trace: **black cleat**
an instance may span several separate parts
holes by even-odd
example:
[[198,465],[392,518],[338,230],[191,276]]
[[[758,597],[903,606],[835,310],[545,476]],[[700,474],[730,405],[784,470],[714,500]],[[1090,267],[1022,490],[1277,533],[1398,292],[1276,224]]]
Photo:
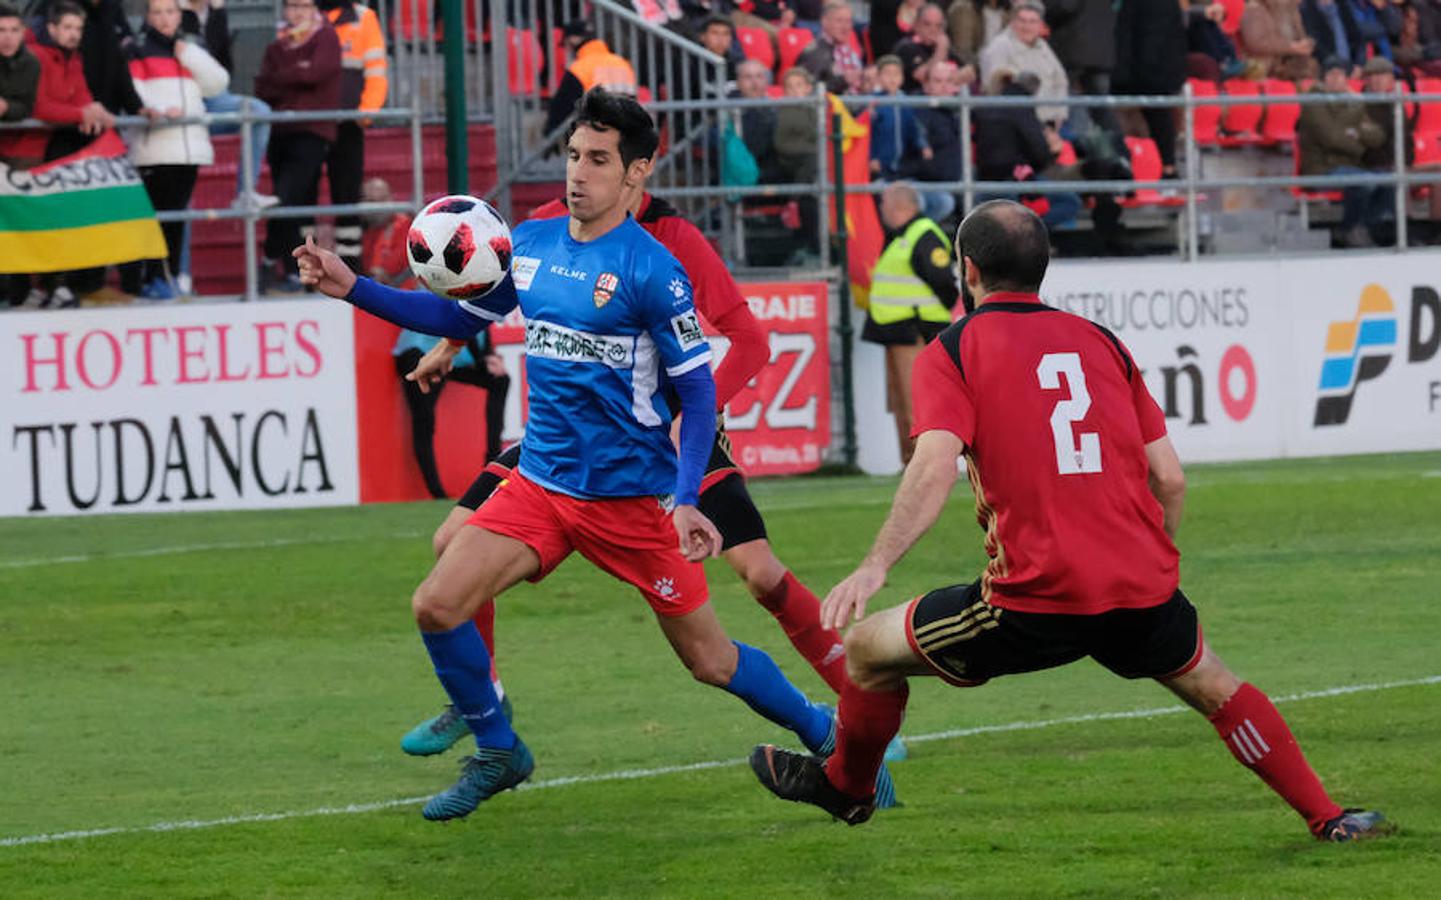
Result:
[[859,800],[845,795],[831,784],[825,774],[823,758],[784,750],[771,745],[759,745],[753,751],[749,759],[751,767],[762,784],[775,795],[785,800],[807,803],[817,806],[849,825],[859,825],[869,820],[875,808],[875,795]]
[[1318,840],[1329,842],[1346,842],[1371,839],[1396,833],[1396,826],[1387,820],[1382,813],[1355,808],[1346,808],[1342,814],[1326,822],[1315,835]]

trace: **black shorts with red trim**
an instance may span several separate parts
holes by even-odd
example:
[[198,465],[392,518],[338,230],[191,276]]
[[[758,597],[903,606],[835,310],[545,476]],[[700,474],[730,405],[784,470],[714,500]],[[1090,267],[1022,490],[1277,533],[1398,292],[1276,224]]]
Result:
[[[723,430],[718,430],[702,485],[698,509],[713,522],[722,536],[723,550],[767,536],[764,521],[748,492],[743,475],[732,457],[730,440]],[[457,502],[458,506],[474,511],[480,507],[502,481],[510,477],[520,458],[520,445],[516,444],[489,463]]]
[[1075,615],[1018,612],[993,606],[984,598],[979,582],[937,589],[912,601],[907,612],[907,637],[912,649],[943,679],[957,686],[977,686],[994,677],[1057,667],[1089,656],[1114,673],[1126,678],[1174,678],[1191,670],[1199,662],[1204,645],[1196,611],[1179,589],[1164,603],[1143,609],[1117,609],[1091,615]]
[[457,502],[458,506],[474,511],[490,496],[501,482],[508,478],[518,464],[521,450],[520,444],[515,444],[487,464],[471,485]]

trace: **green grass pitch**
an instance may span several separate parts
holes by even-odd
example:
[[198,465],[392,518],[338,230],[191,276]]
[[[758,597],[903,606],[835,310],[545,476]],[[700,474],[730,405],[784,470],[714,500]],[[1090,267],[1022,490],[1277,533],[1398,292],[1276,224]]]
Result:
[[[1208,724],[1190,712],[1118,719],[1094,715],[1175,706],[1157,685],[1117,680],[1090,662],[965,691],[917,682],[903,732],[922,739],[893,771],[904,806],[853,829],[767,795],[740,761],[754,743],[787,738],[724,693],[693,683],[667,648],[642,600],[576,559],[542,585],[518,588],[499,603],[499,661],[521,731],[537,756],[536,787],[496,797],[463,823],[427,824],[414,801],[452,782],[460,753],[420,761],[400,754],[398,737],[442,701],[409,615],[408,595],[429,566],[429,533],[448,507],[434,503],[307,511],[0,521],[0,895],[7,897],[675,896],[680,897],[1436,896],[1441,864],[1441,453],[1191,467],[1181,571],[1213,646],[1239,672],[1277,698],[1311,760],[1338,800],[1381,808],[1402,827],[1396,838],[1351,847],[1315,844],[1291,810],[1232,760]],[[752,486],[780,556],[821,595],[858,561],[887,510],[894,479],[843,478],[758,482]],[[944,519],[896,570],[879,603],[894,604],[928,588],[974,578],[982,556],[967,490],[960,484]],[[722,563],[709,566],[715,603],[732,636],[763,646],[812,697],[826,691]],[[1326,688],[1372,687],[1317,697]]]

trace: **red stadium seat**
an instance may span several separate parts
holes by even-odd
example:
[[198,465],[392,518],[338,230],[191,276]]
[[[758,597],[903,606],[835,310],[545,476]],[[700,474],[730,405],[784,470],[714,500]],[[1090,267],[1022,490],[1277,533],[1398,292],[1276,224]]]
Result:
[[534,32],[529,29],[507,28],[508,46],[508,86],[512,95],[535,95],[540,93],[540,73],[542,65],[542,47]]
[[[1416,132],[1434,136],[1441,133],[1441,100],[1419,101],[1419,110],[1414,128]],[[1416,90],[1418,94],[1432,94],[1441,95],[1441,79],[1431,78],[1419,78],[1416,83]]]
[[[1134,179],[1139,182],[1158,181],[1162,179],[1163,167],[1157,144],[1152,139],[1128,136],[1124,139],[1130,154]],[[1173,207],[1185,204],[1185,199],[1175,194],[1168,195],[1156,188],[1137,188],[1130,197],[1119,200],[1120,205],[1127,208],[1146,206]]]
[[759,62],[769,69],[774,70],[776,61],[775,56],[775,48],[768,33],[764,29],[753,27],[737,27],[736,34],[746,58]]
[[[1224,133],[1219,140],[1222,146],[1243,146],[1261,143],[1262,139],[1259,133],[1259,128],[1263,114],[1262,104],[1239,104],[1225,107],[1221,123]],[[1252,97],[1261,95],[1261,85],[1257,82],[1244,79],[1231,79],[1223,82],[1222,87],[1225,94],[1232,97]]]
[[[1301,105],[1297,103],[1273,103],[1266,106],[1261,134],[1266,144],[1289,144],[1295,142],[1297,123],[1301,114]],[[1272,97],[1288,96],[1293,98],[1297,93],[1295,85],[1288,81],[1277,79],[1268,79],[1263,84],[1265,95]]]
[[[1194,106],[1192,114],[1192,127],[1195,140],[1200,146],[1215,146],[1219,144],[1220,138],[1219,131],[1223,108],[1214,105]],[[1216,83],[1201,79],[1189,79],[1193,96],[1197,98],[1217,96],[1219,92]]]
[[1072,143],[1067,140],[1061,140],[1062,147],[1055,160],[1056,164],[1064,166],[1074,165],[1078,160],[1078,156]]
[[795,65],[801,54],[814,39],[813,35],[808,29],[791,27],[779,29],[778,37],[780,50],[779,69],[781,74]]
[[1415,167],[1441,165],[1441,135],[1435,134],[1418,134],[1414,135],[1414,144],[1415,152],[1414,163]]

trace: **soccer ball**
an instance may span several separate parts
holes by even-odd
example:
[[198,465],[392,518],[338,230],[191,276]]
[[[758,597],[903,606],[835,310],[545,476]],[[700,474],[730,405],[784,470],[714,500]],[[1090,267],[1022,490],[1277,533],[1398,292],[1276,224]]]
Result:
[[510,228],[502,216],[485,201],[471,196],[453,195],[434,200],[422,209],[413,221],[407,237],[407,257],[411,270],[423,286],[440,297],[453,300],[471,300],[482,296],[494,288],[508,273],[512,254]]

